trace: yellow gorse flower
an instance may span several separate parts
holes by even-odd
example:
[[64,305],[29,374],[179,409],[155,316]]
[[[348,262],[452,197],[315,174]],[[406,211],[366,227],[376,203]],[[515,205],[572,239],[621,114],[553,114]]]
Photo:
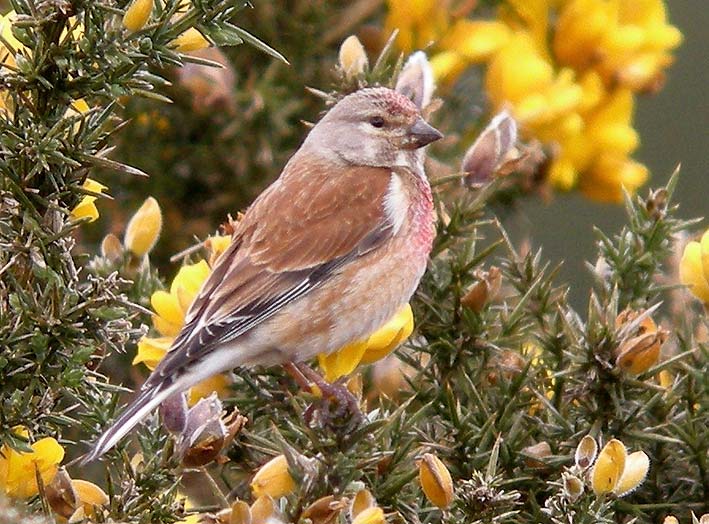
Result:
[[700,241],[691,241],[686,245],[679,264],[679,277],[682,284],[688,286],[690,292],[697,298],[705,304],[709,304],[709,229],[702,236]]
[[[71,210],[71,217],[76,220],[87,218],[89,222],[93,222],[100,216],[95,204],[97,197],[90,195],[85,195],[77,205]],[[94,180],[87,178],[82,185],[83,188],[96,193],[103,193],[107,188],[106,186]]]
[[332,353],[318,355],[318,362],[325,375],[325,379],[332,382],[343,376],[349,375],[360,365],[370,364],[385,357],[411,335],[414,326],[413,313],[410,305],[406,304],[397,314],[365,340],[352,343]]
[[251,483],[251,488],[255,498],[259,498],[266,495],[274,499],[290,494],[295,490],[296,486],[295,482],[289,472],[287,458],[283,455],[278,455],[262,466],[255,475]]
[[[183,326],[186,313],[194,300],[202,285],[211,272],[211,267],[205,259],[198,262],[182,266],[173,280],[169,291],[159,290],[153,293],[151,297],[151,305],[155,313],[152,318],[154,329],[162,336],[156,337],[144,336],[138,343],[138,351],[133,360],[133,366],[142,363],[152,371],[169,350],[175,337]],[[203,381],[191,388],[188,397],[188,403],[192,405],[215,390],[219,395],[225,392],[230,381],[226,375],[216,375]],[[222,241],[222,236],[208,238],[207,244],[211,254],[210,259],[215,260],[230,243]]]
[[[21,498],[28,498],[38,493],[37,472],[45,485],[52,481],[58,470],[58,466],[64,457],[64,450],[53,437],[45,437],[30,445],[32,452],[25,452],[17,451],[4,444],[0,450],[0,492],[12,497]],[[25,428],[19,427],[14,430],[19,435],[26,438],[30,434]]]
[[628,455],[624,444],[620,440],[612,439],[602,449],[593,467],[591,474],[591,485],[596,495],[600,495],[613,493],[617,496],[624,496],[636,489],[644,480],[649,469],[649,457],[641,450]]
[[465,10],[447,10],[431,0],[419,0],[414,8],[398,0],[389,0],[386,30],[400,29],[397,43],[402,50],[410,51],[430,44],[431,65],[439,84],[451,84],[471,65],[483,62],[487,64],[484,83],[493,111],[508,110],[519,123],[522,137],[541,141],[552,153],[546,179],[560,190],[580,189],[590,199],[607,202],[621,202],[624,189],[632,193],[648,179],[648,168],[630,158],[640,143],[632,124],[635,92],[653,90],[660,87],[664,69],[672,62],[671,50],[681,43],[682,36],[678,29],[668,24],[663,0],[569,0],[562,2],[546,0],[509,0],[499,7],[497,20],[474,20],[465,17]]

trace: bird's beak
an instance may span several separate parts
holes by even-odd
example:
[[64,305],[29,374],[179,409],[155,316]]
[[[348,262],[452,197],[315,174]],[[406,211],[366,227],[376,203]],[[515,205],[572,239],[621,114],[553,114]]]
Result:
[[443,134],[419,117],[417,120],[408,131],[404,139],[405,147],[412,149],[418,149],[442,138]]

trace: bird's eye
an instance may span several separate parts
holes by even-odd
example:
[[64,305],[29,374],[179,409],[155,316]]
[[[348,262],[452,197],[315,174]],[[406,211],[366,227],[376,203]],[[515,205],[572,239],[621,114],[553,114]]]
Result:
[[375,116],[370,118],[369,122],[373,127],[377,128],[381,128],[383,127],[385,122],[384,121],[383,117],[379,116]]

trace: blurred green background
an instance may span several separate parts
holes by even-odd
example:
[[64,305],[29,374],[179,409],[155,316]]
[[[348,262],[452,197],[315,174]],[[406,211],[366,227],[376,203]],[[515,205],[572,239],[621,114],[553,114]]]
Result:
[[[665,87],[655,96],[639,96],[637,100],[635,126],[641,136],[641,146],[635,157],[651,169],[650,183],[639,191],[644,195],[650,187],[656,187],[665,183],[678,163],[682,164],[681,174],[674,200],[681,205],[679,216],[687,218],[709,215],[709,59],[709,3],[704,0],[669,0],[667,4],[669,21],[684,33],[684,42],[676,52],[676,62],[669,68]],[[583,312],[586,306],[592,278],[585,266],[584,261],[594,262],[596,255],[593,225],[597,226],[607,234],[617,232],[625,221],[625,212],[621,206],[597,204],[577,195],[560,194],[547,204],[537,199],[528,200],[506,223],[515,239],[519,241],[529,236],[533,248],[543,247],[544,257],[554,262],[564,261],[559,276],[560,280],[574,283],[571,292],[571,303]]]

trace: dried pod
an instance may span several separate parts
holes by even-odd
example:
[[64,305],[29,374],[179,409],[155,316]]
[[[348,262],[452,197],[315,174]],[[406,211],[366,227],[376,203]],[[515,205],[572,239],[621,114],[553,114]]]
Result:
[[52,481],[45,486],[45,493],[46,499],[53,511],[60,516],[68,519],[75,511],[78,504],[76,494],[73,488],[71,479],[64,468],[60,468]]
[[584,484],[582,480],[577,477],[566,472],[565,471],[562,475],[564,493],[568,499],[572,502],[576,501],[584,492]]
[[575,463],[580,469],[585,469],[592,465],[596,458],[598,451],[598,445],[595,439],[591,435],[587,435],[582,438],[576,449],[575,456]]
[[338,518],[343,509],[347,506],[348,500],[336,500],[333,495],[328,495],[317,500],[305,509],[300,516],[301,520],[307,519],[314,524],[335,524],[338,520]]
[[552,451],[550,446],[545,440],[539,443],[522,449],[522,453],[526,456],[524,461],[527,466],[531,468],[545,468],[547,465],[544,460],[552,455]]
[[452,479],[448,470],[441,460],[432,454],[426,453],[422,458],[419,465],[419,480],[425,495],[429,501],[441,509],[445,509],[451,504],[454,494]]
[[619,314],[616,320],[616,327],[622,335],[627,333],[627,338],[615,349],[616,365],[622,370],[632,374],[639,374],[646,371],[656,364],[660,356],[661,348],[669,334],[666,330],[660,329],[649,315],[641,319],[642,312],[626,310]]
[[205,465],[215,459],[222,450],[227,438],[227,430],[221,418],[222,414],[222,405],[215,392],[210,397],[202,399],[189,410],[184,429],[177,442],[177,452],[182,458],[183,464],[188,467],[197,467]]

